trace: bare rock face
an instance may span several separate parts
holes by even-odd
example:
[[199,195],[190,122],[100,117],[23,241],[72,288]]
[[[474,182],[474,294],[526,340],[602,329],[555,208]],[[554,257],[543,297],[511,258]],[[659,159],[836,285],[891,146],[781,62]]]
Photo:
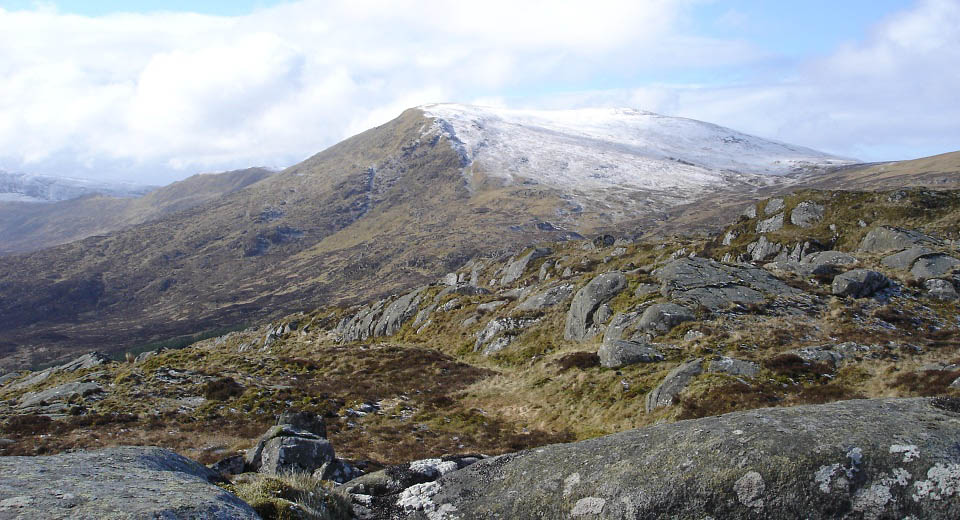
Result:
[[960,518],[960,469],[955,446],[960,434],[960,399],[914,399],[847,400],[830,404],[754,410],[639,429],[575,443],[548,446],[481,461],[402,495],[409,499],[394,505],[394,517],[415,519],[558,518],[618,519],[623,518],[825,519],[844,518]]
[[702,358],[698,358],[682,364],[667,374],[663,381],[646,396],[646,411],[650,413],[658,408],[671,405],[674,397],[684,390],[695,377],[703,373],[704,363]]
[[761,221],[757,223],[756,232],[759,233],[763,233],[779,231],[783,227],[784,221],[784,215],[782,213]]
[[790,217],[791,223],[802,228],[810,228],[819,223],[823,218],[825,210],[824,206],[818,203],[811,201],[801,201],[792,211]]
[[146,447],[121,447],[94,451],[83,451],[50,456],[24,457],[0,457],[0,518],[87,519],[131,519],[138,518],[239,520],[260,518],[248,504],[212,483],[220,478],[218,474],[200,464],[165,449]]
[[702,258],[683,258],[674,261],[651,273],[661,284],[661,293],[671,299],[685,304],[690,308],[695,308],[701,305],[712,311],[724,309],[734,304],[752,304],[764,302],[769,296],[792,296],[801,292],[789,286],[763,269],[758,268],[733,266]]
[[896,251],[905,249],[916,246],[929,245],[937,243],[937,240],[920,232],[898,228],[890,226],[880,226],[868,232],[866,236],[862,239],[858,250],[862,252],[877,252]]
[[664,360],[664,356],[660,350],[645,341],[630,341],[617,339],[605,341],[598,351],[601,366],[608,368],[617,368],[631,364],[660,362]]
[[570,308],[567,315],[564,334],[565,339],[578,341],[582,341],[597,334],[599,330],[594,326],[594,314],[601,305],[614,297],[627,286],[627,280],[623,273],[616,271],[599,275],[582,288],[575,294]]
[[639,328],[648,332],[663,333],[669,332],[675,326],[687,321],[691,321],[696,319],[694,313],[689,309],[683,306],[672,303],[665,303],[663,304],[654,304],[650,306],[645,310],[638,323]]
[[522,277],[528,265],[534,260],[551,254],[552,250],[548,248],[535,248],[512,263],[507,268],[501,281],[501,285],[507,285],[516,281]]
[[879,290],[888,286],[890,281],[886,276],[878,272],[865,269],[856,269],[842,274],[835,277],[832,284],[832,294],[839,296],[848,296],[856,298],[860,298],[870,296]]

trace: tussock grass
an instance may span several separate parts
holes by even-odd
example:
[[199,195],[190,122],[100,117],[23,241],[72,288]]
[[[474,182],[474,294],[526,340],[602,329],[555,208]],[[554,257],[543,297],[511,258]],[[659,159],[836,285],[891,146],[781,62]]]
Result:
[[276,476],[257,475],[224,487],[252,506],[264,520],[348,520],[353,518],[348,498],[342,493],[325,488],[322,482],[309,474],[293,472]]

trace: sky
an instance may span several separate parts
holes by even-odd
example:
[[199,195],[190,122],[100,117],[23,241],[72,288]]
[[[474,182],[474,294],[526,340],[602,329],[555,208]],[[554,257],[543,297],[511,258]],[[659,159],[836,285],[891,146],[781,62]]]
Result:
[[712,122],[745,132],[866,161],[911,159],[960,149],[960,0],[782,0],[637,0],[448,2],[428,0],[274,1],[0,1],[0,170],[164,185],[196,173],[257,166],[287,167],[345,138],[394,118],[407,108],[439,101],[525,108],[629,107]]

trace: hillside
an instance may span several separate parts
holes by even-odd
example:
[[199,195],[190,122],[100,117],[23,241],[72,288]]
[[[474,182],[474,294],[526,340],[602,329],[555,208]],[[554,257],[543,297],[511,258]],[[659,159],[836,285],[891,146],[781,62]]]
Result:
[[[555,442],[589,438],[648,425],[758,408],[827,403],[846,399],[960,395],[960,324],[958,317],[960,192],[915,189],[886,192],[803,191],[748,206],[748,213],[715,237],[631,241],[609,237],[546,243],[503,257],[481,257],[422,287],[354,305],[325,306],[262,323],[181,349],[148,352],[120,364],[95,355],[46,371],[6,376],[0,384],[0,416],[7,418],[2,435],[15,441],[2,449],[8,454],[49,453],[71,448],[134,444],[165,445],[208,463],[245,447],[291,405],[326,416],[327,436],[345,459],[389,464],[452,453],[501,453]],[[757,243],[780,244],[757,253]]]
[[[572,238],[638,221],[649,227],[670,208],[706,194],[752,192],[798,167],[813,169],[844,161],[808,150],[766,141],[704,123],[626,111],[598,111],[577,128],[570,113],[498,114],[474,107],[442,105],[408,110],[395,120],[351,138],[246,189],[142,225],[50,249],[0,259],[0,365],[25,366],[52,362],[93,346],[115,353],[147,343],[229,327],[327,303],[358,301],[424,283],[478,255],[511,251],[538,241]],[[674,141],[683,134],[694,153],[682,156]],[[754,150],[748,162],[730,163],[744,149]],[[487,154],[484,150],[509,150],[508,154]],[[560,162],[539,164],[547,156]],[[509,155],[527,149],[528,157]]]
[[0,170],[0,202],[7,202],[11,201],[40,203],[62,201],[84,196],[98,194],[116,197],[136,197],[144,195],[155,189],[155,186],[147,186],[130,183],[93,181],[84,179],[7,172]]
[[0,254],[29,252],[72,242],[95,235],[102,235],[121,229],[146,222],[208,202],[222,196],[244,188],[269,176],[272,172],[262,167],[215,174],[200,174],[164,187],[155,189],[140,197],[118,197],[100,194],[84,195],[66,200],[41,204],[28,202],[0,202]]

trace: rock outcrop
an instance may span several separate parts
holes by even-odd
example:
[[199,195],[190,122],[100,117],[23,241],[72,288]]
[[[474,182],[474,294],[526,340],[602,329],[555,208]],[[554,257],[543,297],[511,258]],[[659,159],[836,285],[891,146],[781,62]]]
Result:
[[664,354],[654,346],[644,341],[629,341],[616,339],[605,341],[600,348],[597,353],[599,357],[601,366],[608,368],[617,368],[631,364],[659,362],[664,360]]
[[695,320],[695,315],[691,310],[683,306],[672,303],[665,303],[663,304],[654,304],[650,306],[645,310],[638,323],[638,327],[644,331],[656,333],[664,333],[669,332],[675,326],[687,321]]
[[568,299],[573,292],[573,284],[559,284],[531,295],[522,301],[516,308],[521,311],[539,311],[549,307],[552,307],[561,303]]
[[935,244],[937,240],[929,236],[919,232],[890,226],[880,226],[868,232],[861,241],[858,250],[862,252],[882,252],[903,250],[915,246],[919,246]]
[[513,262],[507,267],[501,280],[501,285],[508,285],[520,279],[523,275],[529,264],[534,260],[551,254],[552,250],[548,248],[535,248]]
[[663,381],[647,395],[645,405],[646,411],[649,413],[659,408],[671,405],[674,397],[681,393],[690,383],[695,377],[703,373],[703,358],[697,358],[680,365],[667,374]]
[[568,340],[582,341],[599,333],[599,329],[594,326],[594,313],[601,305],[614,297],[627,286],[627,280],[623,273],[616,271],[598,275],[575,294],[570,308],[567,314],[564,333],[564,338]]
[[212,483],[220,478],[217,473],[195,462],[165,449],[137,447],[122,447],[93,451],[85,451],[49,456],[27,457],[0,457],[0,518],[87,519],[132,519],[137,518],[239,520],[260,518],[248,504]]
[[793,209],[790,216],[790,220],[793,225],[804,228],[810,228],[817,224],[823,219],[825,208],[823,205],[812,201],[802,201]]
[[656,270],[652,274],[661,284],[661,293],[668,298],[686,304],[691,308],[702,306],[711,311],[723,310],[734,304],[756,304],[765,301],[769,295],[788,296],[799,294],[798,290],[791,287],[761,268],[733,266],[703,258],[683,258],[674,261]]
[[832,283],[832,294],[839,296],[848,296],[856,298],[860,298],[870,296],[879,290],[888,286],[890,282],[888,278],[881,273],[875,271],[864,269],[856,269],[842,274],[835,277]]
[[787,519],[882,518],[960,518],[960,470],[955,445],[960,433],[960,401],[953,399],[912,399],[847,400],[830,404],[754,410],[639,429],[571,444],[554,445],[485,460],[415,490],[416,500],[393,505],[397,517],[414,519],[661,518]]

